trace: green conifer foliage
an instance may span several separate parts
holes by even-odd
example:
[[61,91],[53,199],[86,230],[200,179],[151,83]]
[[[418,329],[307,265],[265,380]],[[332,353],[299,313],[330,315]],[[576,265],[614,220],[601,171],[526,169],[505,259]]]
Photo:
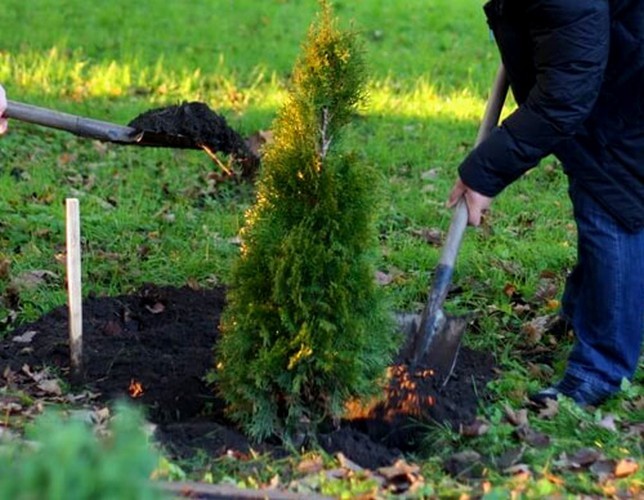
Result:
[[274,141],[264,154],[255,205],[247,211],[240,257],[233,270],[227,308],[221,323],[222,338],[218,347],[216,376],[222,396],[227,400],[230,415],[257,439],[273,435],[289,438],[304,428],[311,430],[322,420],[339,416],[347,399],[375,394],[394,347],[393,329],[381,295],[374,282],[373,258],[377,244],[374,222],[376,203],[375,174],[342,148],[341,134],[362,98],[365,68],[354,33],[340,30],[328,4],[321,1],[322,11],[312,26],[294,69],[290,96],[273,124]]

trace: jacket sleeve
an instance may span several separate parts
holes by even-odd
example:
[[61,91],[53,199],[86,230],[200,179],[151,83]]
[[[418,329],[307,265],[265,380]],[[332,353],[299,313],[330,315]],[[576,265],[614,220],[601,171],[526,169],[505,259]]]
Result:
[[[526,8],[525,19],[519,22],[528,30],[536,79],[526,98],[512,114],[467,156],[459,168],[461,179],[471,188],[487,196],[494,196],[549,154],[558,143],[574,135],[591,112],[600,90],[609,50],[610,14],[608,0],[537,0]],[[504,52],[513,50],[499,41],[499,47],[504,60]],[[499,23],[495,29],[503,29],[503,23]],[[499,33],[496,40],[503,40],[503,35]]]

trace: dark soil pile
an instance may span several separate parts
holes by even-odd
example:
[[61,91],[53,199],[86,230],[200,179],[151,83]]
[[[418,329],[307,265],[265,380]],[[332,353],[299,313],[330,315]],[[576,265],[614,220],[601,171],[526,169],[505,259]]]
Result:
[[209,108],[207,104],[200,102],[187,102],[183,104],[149,110],[134,118],[127,126],[146,132],[168,136],[180,136],[190,138],[196,146],[206,149],[211,155],[218,152],[233,156],[241,166],[243,176],[248,176],[255,172],[259,163],[259,159],[248,147],[242,136],[228,125],[226,119]]
[[[147,286],[134,295],[111,297],[89,297],[83,304],[84,346],[84,376],[86,386],[100,393],[100,400],[107,403],[123,397],[144,406],[150,420],[158,425],[157,437],[171,455],[187,458],[201,449],[213,457],[231,451],[247,454],[252,443],[224,416],[224,402],[217,397],[215,388],[205,385],[204,376],[213,366],[213,348],[217,342],[219,318],[225,303],[224,289],[196,290],[186,287],[180,288]],[[401,455],[399,449],[412,449],[417,443],[416,418],[401,412],[384,411],[382,406],[322,434],[318,442],[330,453],[341,451],[349,458],[365,467],[372,468],[390,464]],[[490,355],[462,348],[454,377],[439,391],[429,379],[416,385],[421,401],[432,401],[422,418],[457,425],[473,420],[480,395],[485,394],[485,385],[492,376],[493,361]],[[63,375],[69,373],[68,316],[67,307],[60,307],[43,316],[36,322],[22,326],[0,341],[0,371],[8,367],[18,371],[25,364],[33,368],[44,366],[57,367]],[[253,450],[283,454],[277,445],[253,443]],[[128,394],[132,382],[141,384],[143,395],[134,399]],[[19,343],[12,340],[26,332],[36,332],[29,344]]]

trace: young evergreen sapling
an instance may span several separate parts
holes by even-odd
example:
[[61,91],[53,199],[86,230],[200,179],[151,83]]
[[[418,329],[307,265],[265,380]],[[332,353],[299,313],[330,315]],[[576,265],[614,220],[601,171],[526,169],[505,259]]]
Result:
[[247,211],[240,258],[234,267],[228,295],[228,305],[221,323],[222,336],[217,353],[217,380],[221,395],[227,400],[230,416],[242,424],[249,434],[259,439],[274,435],[288,439],[313,431],[321,421],[339,417],[347,400],[376,394],[395,345],[392,326],[381,294],[374,281],[373,259],[378,248],[374,222],[377,201],[375,173],[342,147],[342,131],[354,115],[364,93],[365,67],[354,33],[339,29],[328,4],[323,1],[320,15],[312,26],[294,69],[290,94],[273,127],[274,141],[265,151],[254,205]]

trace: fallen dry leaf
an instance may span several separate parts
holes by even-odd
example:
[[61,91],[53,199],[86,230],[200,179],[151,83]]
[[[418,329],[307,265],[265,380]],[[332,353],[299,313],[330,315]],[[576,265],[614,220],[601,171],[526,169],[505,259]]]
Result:
[[544,401],[545,407],[541,408],[538,413],[538,417],[542,419],[551,419],[555,417],[559,412],[559,403],[556,399],[548,398]]
[[459,431],[462,436],[469,437],[476,437],[481,436],[485,434],[489,431],[490,427],[489,423],[481,419],[477,419],[470,424],[466,425],[461,425]]
[[528,426],[528,409],[522,409],[515,411],[509,406],[505,404],[504,409],[506,417],[509,423],[517,427]]
[[644,439],[644,422],[642,423],[629,424],[627,427],[626,437],[638,437]]
[[516,484],[521,485],[521,489],[528,481],[532,480],[533,476],[532,472],[527,464],[518,464],[503,471],[506,474],[512,476],[511,481]]
[[240,451],[233,449],[228,449],[226,452],[226,456],[229,458],[241,461],[247,461],[251,459],[251,457],[248,453],[244,453]]
[[6,380],[8,384],[12,384],[15,379],[16,375],[16,373],[7,365],[3,371],[2,377]]
[[43,379],[44,375],[44,371],[34,373],[33,371],[32,373],[30,366],[26,364],[25,364],[21,367],[21,371],[34,381],[38,382]]
[[531,378],[537,379],[542,381],[546,381],[552,379],[553,370],[550,366],[543,364],[537,364],[530,362],[527,363],[527,368]]
[[94,392],[87,390],[85,390],[77,394],[69,393],[65,393],[65,400],[69,403],[75,403],[84,402],[88,403],[93,401],[97,399],[100,395],[100,393]]
[[558,293],[558,288],[555,282],[551,279],[546,278],[542,278],[539,283],[536,291],[533,298],[533,301],[542,303],[546,303],[550,300],[554,298]]
[[12,280],[12,285],[16,287],[19,290],[33,290],[45,284],[58,280],[58,276],[53,272],[46,270],[32,270],[20,274]]
[[324,472],[325,476],[330,479],[344,479],[348,477],[349,476],[349,472],[347,469],[343,468],[335,468],[337,469],[325,470]]
[[37,387],[43,392],[49,395],[60,396],[62,395],[62,390],[58,381],[54,379],[46,379],[48,380],[43,380],[37,383]]
[[543,337],[551,320],[551,315],[544,316],[540,316],[533,319],[529,322],[522,325],[521,331],[525,336],[529,345],[537,344]]
[[189,278],[188,278],[186,283],[188,287],[192,290],[197,291],[201,290],[201,286],[196,278],[191,277]]
[[479,476],[483,473],[484,466],[481,459],[482,458],[480,454],[472,450],[464,450],[464,451],[454,454],[447,459],[444,464],[445,469],[451,476],[463,476],[472,478]]
[[644,410],[644,395],[639,396],[632,400],[627,400],[622,403],[622,407],[627,411],[632,411],[639,412]]
[[298,472],[305,474],[313,474],[318,472],[323,469],[323,461],[320,456],[316,456],[311,458],[306,459],[299,463],[297,467]]
[[508,274],[515,276],[519,276],[523,271],[521,264],[517,262],[500,259],[491,259],[491,265],[498,268],[502,270]]
[[615,471],[616,464],[615,460],[603,459],[595,462],[589,467],[590,472],[595,476],[600,483],[603,483],[610,479],[612,479]]
[[27,331],[21,335],[16,336],[12,338],[12,341],[15,342],[24,344],[31,343],[31,342],[38,332],[39,331],[33,330],[29,330]]
[[281,485],[281,480],[279,474],[275,474],[271,479],[269,482],[262,486],[263,488],[270,489],[276,489],[280,487]]
[[531,428],[527,425],[523,425],[518,427],[515,431],[515,433],[520,440],[534,447],[542,448],[549,446],[551,441],[548,435],[537,431]]
[[94,424],[102,424],[106,422],[110,419],[111,413],[109,407],[102,407],[92,413],[91,417]]
[[522,458],[526,449],[526,445],[520,445],[522,446],[512,448],[504,452],[499,458],[495,460],[496,464],[499,469],[506,469],[512,466],[517,464]]
[[559,486],[563,486],[565,484],[565,480],[562,478],[551,473],[547,472],[543,476],[551,483]]
[[393,268],[388,271],[390,272],[385,272],[377,270],[375,274],[375,280],[377,284],[381,286],[385,286],[389,285],[395,281],[399,278],[404,274],[400,269]]
[[587,467],[592,464],[599,460],[604,458],[602,453],[598,449],[592,448],[582,448],[573,455],[568,459],[568,467],[573,468]]
[[613,481],[607,481],[606,484],[601,485],[601,489],[605,498],[619,498],[622,497],[618,495],[618,491],[616,486]]
[[419,229],[415,229],[411,231],[412,235],[419,238],[429,244],[433,246],[441,246],[443,241],[443,233],[441,230],[434,228],[423,228]]
[[159,314],[164,312],[165,310],[165,305],[160,302],[156,302],[152,305],[145,305],[145,307],[150,313],[155,314]]
[[523,463],[520,463],[507,468],[503,472],[510,475],[526,475],[531,476],[532,473],[528,465]]
[[15,401],[7,400],[7,398],[2,398],[4,399],[0,399],[0,413],[6,417],[10,414],[15,413],[19,413],[23,411],[23,406]]
[[423,477],[419,474],[420,470],[420,466],[408,464],[404,459],[400,459],[395,462],[393,466],[378,468],[377,473],[385,479],[384,487],[390,492],[396,494],[401,494],[417,488],[423,481]]
[[515,285],[511,283],[506,283],[503,288],[503,292],[506,296],[511,297],[512,297],[517,293],[517,289]]
[[548,299],[546,303],[546,309],[547,309],[554,312],[555,311],[559,310],[560,306],[560,301],[555,299]]
[[531,305],[527,304],[516,303],[512,305],[512,308],[514,312],[517,316],[524,316],[531,312]]
[[399,476],[402,476],[418,474],[420,471],[420,466],[413,464],[408,464],[404,459],[399,459],[391,466],[378,468],[376,472],[386,479],[390,481],[394,479]]
[[639,465],[634,459],[630,458],[626,458],[619,461],[615,467],[614,473],[616,478],[622,478],[627,477],[635,473],[639,469]]
[[363,468],[351,460],[346,457],[342,452],[338,452],[336,456],[341,466],[346,469],[353,472],[359,472],[364,470]]
[[[556,279],[559,274],[557,271],[547,269],[542,271],[541,271],[539,275],[540,278],[546,280],[552,280]],[[572,226],[572,229],[574,229],[574,226]]]
[[598,427],[614,432],[617,432],[618,430],[616,422],[617,417],[612,414],[607,414],[597,423]]

